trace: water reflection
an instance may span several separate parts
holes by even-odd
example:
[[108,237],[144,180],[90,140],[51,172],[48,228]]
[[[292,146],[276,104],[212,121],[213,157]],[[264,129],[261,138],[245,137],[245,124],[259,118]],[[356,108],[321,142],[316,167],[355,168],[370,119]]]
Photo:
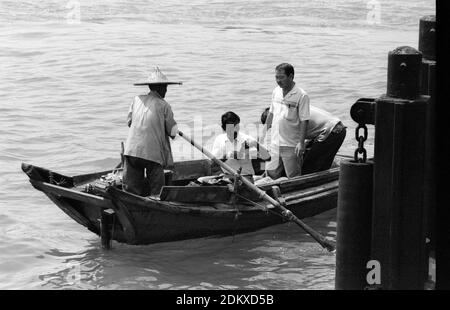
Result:
[[[40,275],[43,288],[60,289],[231,289],[332,289],[335,259],[334,254],[328,253],[295,225],[285,224],[275,226],[256,232],[221,238],[206,238],[156,244],[145,246],[135,246],[113,243],[113,249],[109,251],[101,250],[99,240],[93,239],[84,251],[78,253],[64,252],[54,248],[45,255],[62,260],[58,270]],[[330,225],[336,216],[333,210],[314,218],[308,219],[308,224],[325,234],[334,230],[334,225]]]

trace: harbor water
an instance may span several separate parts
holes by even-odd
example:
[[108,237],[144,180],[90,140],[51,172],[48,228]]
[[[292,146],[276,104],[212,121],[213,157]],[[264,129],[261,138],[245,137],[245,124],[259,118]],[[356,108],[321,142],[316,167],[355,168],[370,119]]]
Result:
[[[270,103],[272,90],[275,86],[274,67],[281,62],[291,62],[296,69],[295,82],[309,93],[311,103],[340,117],[348,128],[347,137],[339,153],[352,155],[357,144],[354,138],[355,124],[349,116],[350,106],[361,97],[377,97],[386,92],[387,53],[397,47],[406,45],[418,48],[419,17],[436,13],[433,0],[327,0],[309,1],[287,0],[282,3],[264,0],[206,1],[131,1],[127,0],[13,1],[0,0],[0,220],[0,289],[334,289],[335,254],[326,252],[295,224],[282,224],[242,235],[196,239],[143,246],[124,245],[114,242],[112,251],[102,251],[99,237],[73,221],[43,194],[32,187],[19,165],[24,162],[72,175],[114,168],[120,160],[120,144],[127,137],[126,114],[133,97],[148,90],[132,84],[144,79],[156,65],[171,79],[183,81],[183,85],[169,86],[166,99],[171,105],[181,129],[208,147],[219,132],[220,115],[231,110],[240,115],[242,130],[252,133],[263,111]],[[304,221],[332,239],[336,233],[336,212],[332,210]],[[178,137],[172,144],[175,160],[186,160],[203,156]],[[373,155],[373,126],[369,127],[368,152]]]

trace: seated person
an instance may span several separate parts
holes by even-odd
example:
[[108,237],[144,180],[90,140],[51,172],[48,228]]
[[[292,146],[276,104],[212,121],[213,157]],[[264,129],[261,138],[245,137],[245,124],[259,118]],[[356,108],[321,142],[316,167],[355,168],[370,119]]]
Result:
[[[345,138],[346,134],[346,128],[340,120],[340,119],[326,111],[317,107],[310,105],[310,118],[308,122],[306,134],[307,148],[303,158],[302,174],[307,174],[330,169],[334,158]],[[269,112],[269,108],[266,109],[261,116],[261,124],[265,124]]]
[[240,128],[239,126],[240,120],[239,116],[233,112],[230,111],[222,115],[221,120],[221,126],[224,132],[224,133],[217,136],[214,142],[212,150],[212,154],[219,159],[224,161],[235,170],[242,168],[241,174],[245,175],[246,174],[254,175],[255,173],[252,164],[252,159],[260,158],[264,160],[269,160],[270,156],[267,150],[263,147],[253,138],[245,134],[239,132]]

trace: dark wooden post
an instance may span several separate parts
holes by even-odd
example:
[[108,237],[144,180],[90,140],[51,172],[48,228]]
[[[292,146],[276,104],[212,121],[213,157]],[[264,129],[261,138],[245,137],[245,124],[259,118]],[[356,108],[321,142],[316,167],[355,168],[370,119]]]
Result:
[[361,163],[353,161],[342,161],[340,166],[338,199],[337,212],[337,234],[336,257],[336,267],[335,288],[338,290],[362,290],[368,286],[366,279],[367,270],[366,267],[370,257],[372,201],[373,175],[373,162],[367,162]]
[[432,60],[436,60],[436,24],[435,15],[427,15],[429,16],[424,16],[420,19],[419,30],[419,43],[418,48],[422,53],[424,59]]
[[420,81],[422,54],[413,48],[404,46],[389,52],[388,65],[387,94],[376,100],[375,109],[375,152],[373,206],[372,227],[372,244],[371,259],[379,261],[381,268],[381,288],[386,289],[424,289],[425,234],[424,205],[425,136],[426,118],[429,97],[420,95]]
[[[421,94],[430,96],[430,101],[427,113],[426,142],[425,177],[424,200],[427,222],[427,236],[430,241],[428,251],[434,250],[435,240],[435,214],[437,206],[436,201],[436,172],[435,168],[437,163],[436,158],[436,116],[435,83],[436,55],[436,23],[434,14],[429,16],[425,16],[420,19],[419,32],[419,50],[423,55],[422,64],[421,87]],[[428,260],[426,263],[426,273],[423,277],[428,278]]]
[[112,228],[114,224],[114,219],[115,213],[113,209],[106,209],[102,211],[101,216],[101,239],[102,247],[105,249],[111,249],[112,232]]

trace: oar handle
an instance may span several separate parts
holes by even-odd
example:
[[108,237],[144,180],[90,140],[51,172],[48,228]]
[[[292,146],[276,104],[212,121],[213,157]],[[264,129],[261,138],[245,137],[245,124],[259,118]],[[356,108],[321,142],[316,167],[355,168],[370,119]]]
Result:
[[333,243],[325,238],[319,233],[314,230],[295,216],[292,212],[283,206],[277,201],[271,197],[264,191],[260,189],[247,179],[242,177],[232,168],[227,164],[217,159],[214,155],[190,138],[186,136],[183,132],[179,131],[178,130],[178,134],[192,145],[198,149],[217,164],[223,168],[230,173],[240,178],[243,183],[248,187],[257,193],[258,193],[259,197],[265,200],[275,206],[285,218],[296,223],[315,239],[320,245],[330,251],[334,251],[335,247]]
[[320,245],[326,249],[331,252],[335,250],[335,246],[333,242],[327,239],[295,216],[290,210],[286,208],[282,205],[276,200],[271,197],[264,191],[260,189],[252,183],[247,179],[241,177],[242,182],[252,189],[258,192],[259,196],[270,203],[276,207],[285,218],[296,223],[315,239]]
[[231,174],[236,174],[236,171],[227,164],[221,161],[215,157],[215,156],[202,146],[198,144],[193,140],[185,135],[184,134],[183,132],[179,131],[178,130],[178,134],[192,145],[195,147],[212,160],[217,164],[222,167],[226,170]]

